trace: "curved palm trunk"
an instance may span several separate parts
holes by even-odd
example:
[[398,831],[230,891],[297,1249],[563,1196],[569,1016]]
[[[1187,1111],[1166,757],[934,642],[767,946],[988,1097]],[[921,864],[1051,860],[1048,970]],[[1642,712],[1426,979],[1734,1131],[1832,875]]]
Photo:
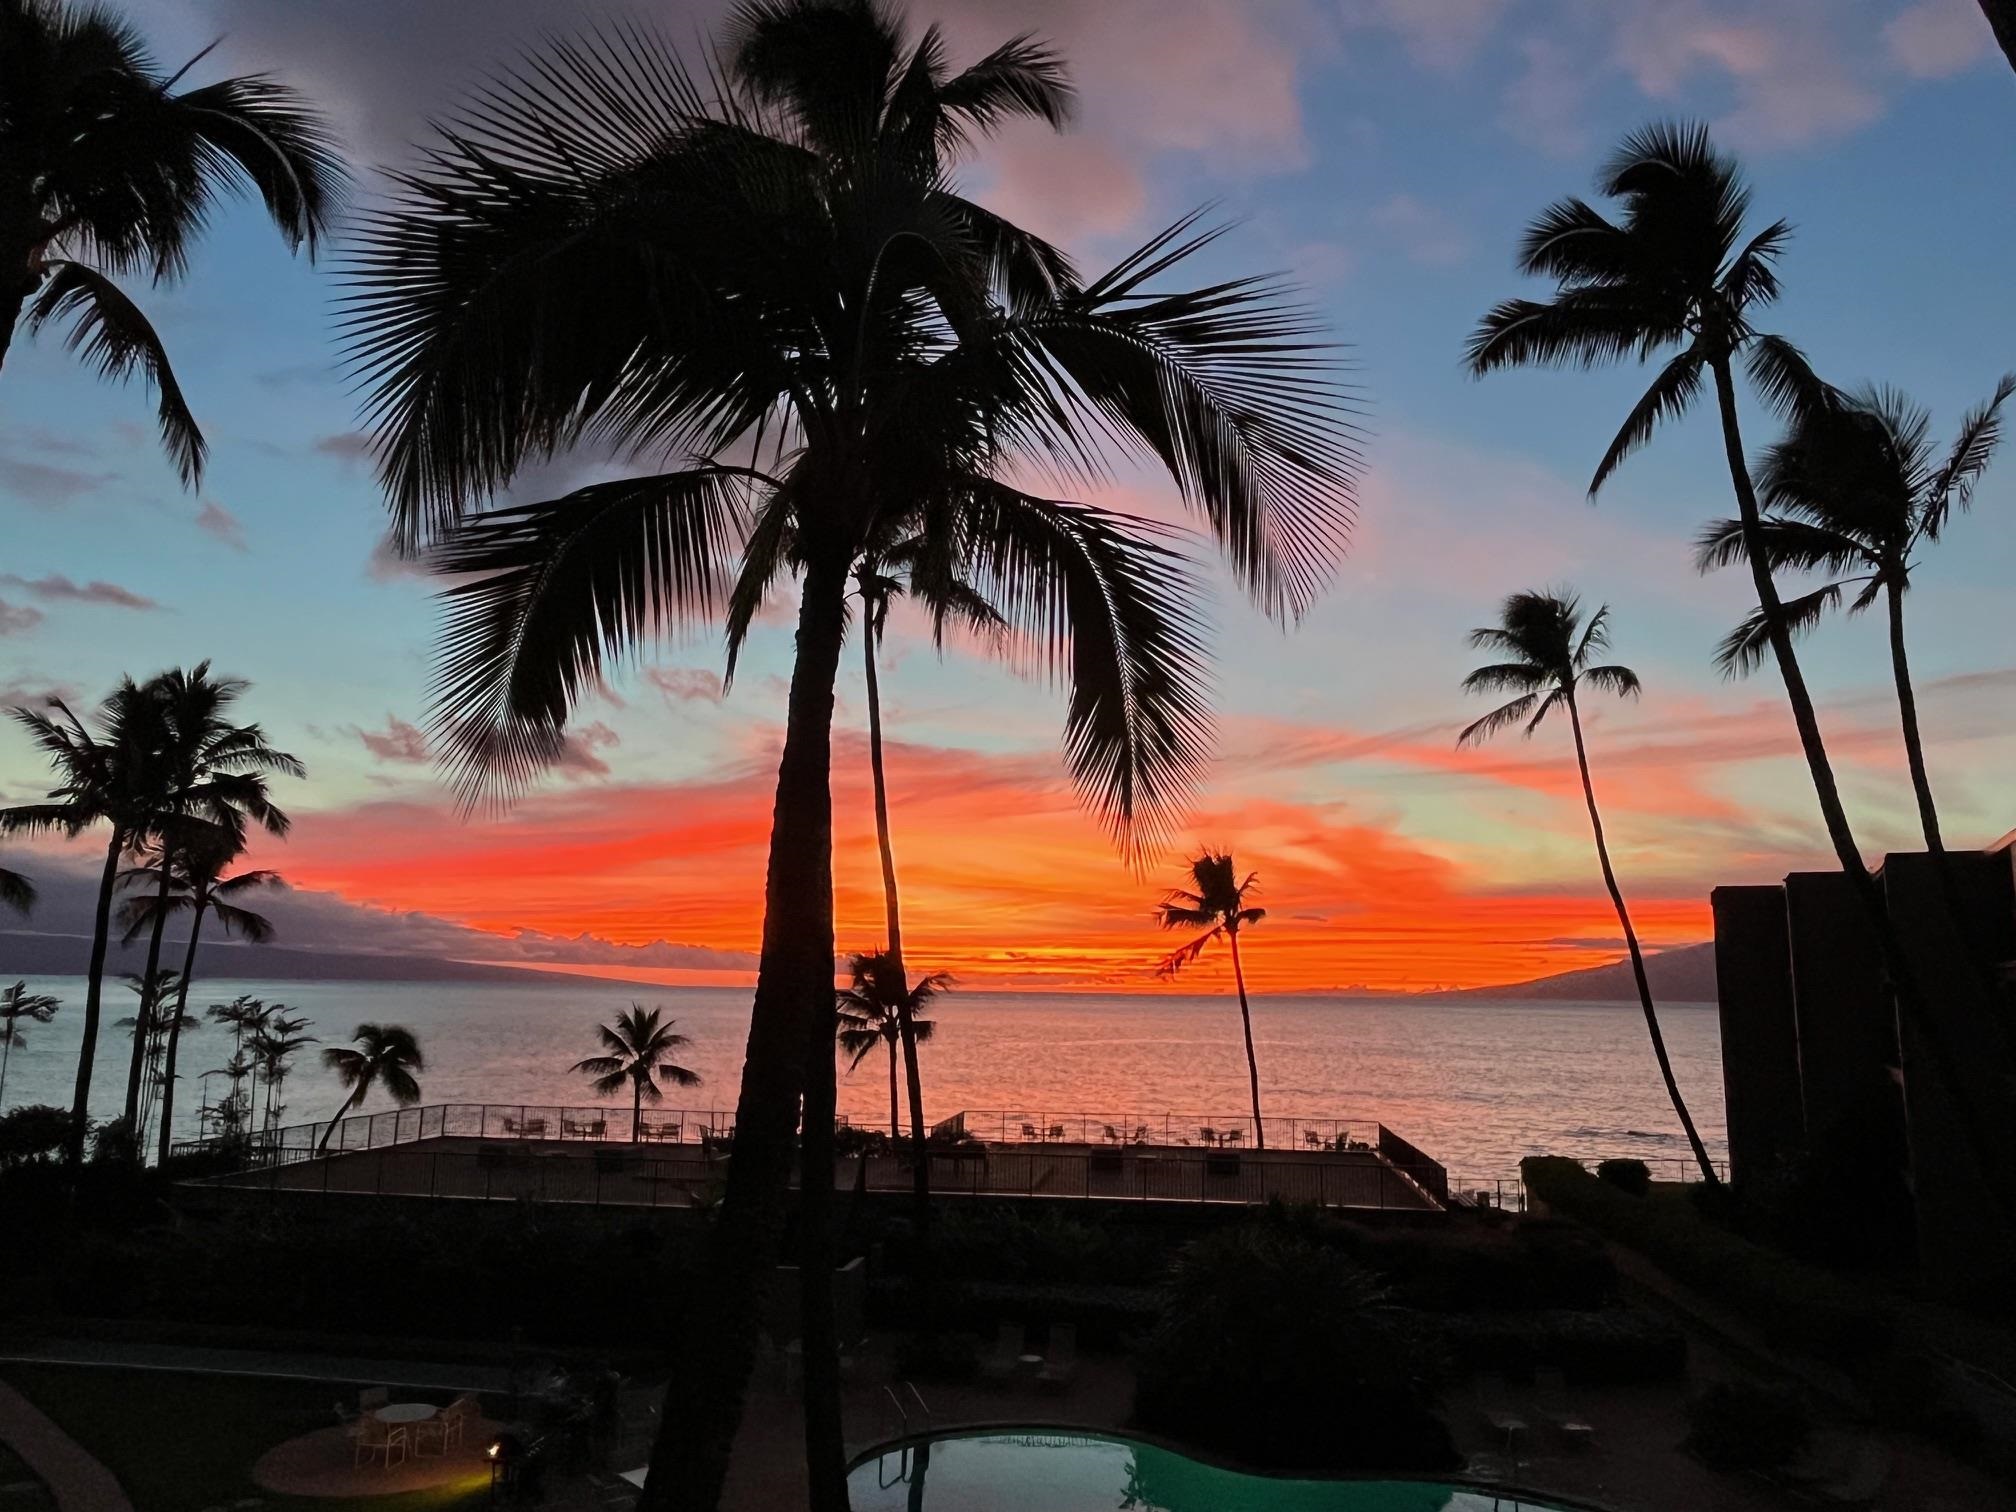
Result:
[[1782,603],[1770,571],[1757,500],[1744,456],[1732,375],[1726,357],[1712,362],[1728,466],[1739,509],[1746,555],[1774,656],[1779,666],[1829,838],[1874,933],[1898,1009],[1925,1036],[1928,1068],[1941,1083],[1947,1100],[1960,1121],[1979,1177],[2005,1216],[2016,1216],[2016,1195],[2002,1175],[1999,1139],[1986,1127],[1972,1101],[1958,1089],[1951,1069],[1954,1057],[1943,1034],[1924,1012],[1915,972],[1898,939],[1879,884],[1862,859],[1845,812],[1817,722],[1817,717],[1784,617]]
[[1705,1182],[1718,1185],[1718,1177],[1678,1087],[1653,1000],[1639,942],[1611,862],[1593,786],[1577,704],[1571,688],[1567,698],[1578,767],[1602,875],[1625,938],[1644,1017],[1657,1064],[1674,1109]]
[[136,1131],[135,1158],[143,1157],[137,1134],[143,1085],[143,1073],[149,1050],[156,1037],[154,1026],[158,1020],[158,976],[171,882],[169,867],[170,857],[164,844],[159,858],[161,873],[144,974],[128,1076],[124,1115],[129,1127]]
[[8,1065],[11,1060],[11,1050],[17,1025],[11,1022],[4,1026],[7,1032],[6,1037],[0,1040],[0,1111],[4,1111],[4,1096]]
[[173,1018],[169,1027],[161,1097],[158,1155],[158,1164],[164,1167],[168,1161],[172,1144],[172,1124],[179,1040],[186,1009],[201,928],[207,905],[199,890],[192,914],[189,940],[186,948],[184,965],[178,986],[178,995]]
[[898,1043],[892,1038],[888,1041],[890,1117],[892,1143],[900,1140],[901,1134],[898,1087]]
[[1251,1027],[1250,1011],[1236,927],[1227,926],[1235,974],[1235,983],[1241,1012],[1245,1051],[1248,1063],[1251,1100],[1255,1131],[1255,1149],[1265,1149],[1256,1056]]
[[[803,588],[784,747],[779,768],[769,853],[761,959],[724,1198],[708,1245],[706,1306],[684,1367],[673,1373],[640,1509],[712,1512],[719,1502],[755,1353],[758,1303],[778,1254],[801,1095],[806,1087],[808,1033],[824,1019],[826,1063],[831,1066],[834,966],[830,768],[834,687],[844,628],[844,568],[825,561],[809,568]],[[837,1361],[816,1361],[808,1338],[805,1365],[809,1413],[816,1379],[823,1391],[837,1384]],[[836,1440],[823,1476],[814,1476],[815,1495],[826,1494],[837,1477],[844,1497],[844,1469]]]
[[641,1109],[643,1082],[633,1076],[633,1095],[632,1144],[640,1143],[641,1117]]
[[1904,592],[1902,584],[1892,580],[1887,586],[1890,649],[1908,766],[1928,851],[1936,856],[1943,855],[1944,847],[1924,756],[1913,688],[1908,665],[1904,627]]
[[875,635],[864,614],[863,643],[873,801],[884,893],[888,949],[903,995],[897,1004],[898,1024],[904,1058],[912,1128],[913,1192],[919,1227],[929,1223],[929,1159],[914,1019],[908,1000],[909,986],[903,948],[900,908],[887,803]]
[[324,1132],[317,1144],[317,1155],[326,1154],[327,1147],[335,1129],[361,1099],[367,1089],[366,1084],[361,1081],[347,1097],[325,1127]]
[[67,1163],[73,1167],[81,1165],[88,1122],[91,1085],[101,1013],[103,972],[107,950],[112,899],[116,883],[119,858],[124,845],[124,832],[115,827],[107,851],[95,912],[92,948],[88,967],[85,1015],[73,1096],[72,1125],[65,1152]]
[[2016,0],[1980,0],[1981,8],[1991,25],[1999,45],[2013,68],[2016,68]]

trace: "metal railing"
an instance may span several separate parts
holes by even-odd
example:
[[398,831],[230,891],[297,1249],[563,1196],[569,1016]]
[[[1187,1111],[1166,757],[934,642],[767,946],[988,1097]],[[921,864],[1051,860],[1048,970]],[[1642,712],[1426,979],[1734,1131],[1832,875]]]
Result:
[[[968,1137],[991,1143],[1188,1146],[1199,1148],[1256,1148],[1252,1114],[1172,1112],[1067,1111],[1024,1109],[964,1110],[934,1125],[932,1132],[940,1137]],[[1371,1148],[1379,1125],[1370,1117],[1265,1114],[1261,1123],[1268,1149],[1341,1150],[1352,1147]]]

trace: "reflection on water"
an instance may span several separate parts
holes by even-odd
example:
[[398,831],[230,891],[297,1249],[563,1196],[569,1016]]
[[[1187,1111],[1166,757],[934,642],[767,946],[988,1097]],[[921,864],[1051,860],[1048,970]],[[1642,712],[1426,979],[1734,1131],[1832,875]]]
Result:
[[1245,1475],[1195,1461],[1170,1450],[1099,1435],[1033,1430],[954,1436],[886,1452],[861,1463],[850,1478],[850,1498],[857,1512],[1076,1512],[1549,1512],[1542,1504],[1428,1482],[1302,1480]]
[[[1678,1157],[1686,1152],[1634,1005],[1522,1004],[1404,999],[1291,997],[1253,1001],[1264,1105],[1273,1112],[1383,1122],[1445,1164],[1456,1182],[1510,1177],[1525,1153]],[[1222,997],[951,993],[922,1068],[931,1116],[966,1108],[1018,1110],[1017,1125],[1087,1111],[1112,1122],[1130,1110],[1157,1121],[1168,1110],[1240,1116],[1248,1101],[1236,1006]],[[749,993],[718,989],[645,989],[585,981],[556,984],[199,983],[191,1008],[245,992],[283,1002],[312,1019],[324,1043],[345,1039],[359,1022],[403,1023],[420,1035],[429,1063],[422,1080],[427,1102],[590,1103],[587,1084],[566,1069],[593,1049],[593,1026],[636,999],[662,1005],[694,1043],[683,1060],[706,1078],[690,1107],[733,1107],[748,1024]],[[84,992],[81,978],[42,978],[32,985],[65,999],[65,1009],[12,1058],[7,1101],[69,1103]],[[1711,1150],[1722,1145],[1718,1022],[1712,1007],[1664,1007],[1661,1014],[1678,1077]],[[225,1034],[210,1025],[184,1039],[178,1115],[194,1116],[203,1074],[229,1057]],[[290,1121],[324,1118],[343,1095],[310,1051],[286,1085]],[[873,1059],[841,1083],[841,1107],[877,1123],[888,1116],[883,1068]],[[102,1112],[122,1101],[128,1042],[110,1027],[101,1037],[95,1097]]]

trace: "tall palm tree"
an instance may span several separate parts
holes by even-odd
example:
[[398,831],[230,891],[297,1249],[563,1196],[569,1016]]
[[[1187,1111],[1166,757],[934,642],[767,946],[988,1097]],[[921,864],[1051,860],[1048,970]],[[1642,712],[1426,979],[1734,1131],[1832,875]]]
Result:
[[[913,586],[931,613],[935,636],[941,645],[946,624],[955,620],[987,637],[999,636],[1007,627],[1000,613],[941,559],[932,540],[914,536],[862,559],[855,568],[856,590],[862,606],[861,634],[873,804],[884,894],[887,940],[882,971],[892,984],[890,994],[905,1072],[911,1122],[913,1187],[919,1224],[928,1222],[930,1166],[920,1070],[916,1049],[919,1038],[911,1023],[912,994],[905,960],[900,900],[889,817],[878,657],[891,603]],[[900,1140],[900,1132],[892,1127],[892,1139]]]
[[5,907],[25,915],[31,913],[37,898],[37,891],[28,876],[0,866],[0,907]]
[[112,380],[142,374],[157,393],[161,439],[187,487],[199,482],[207,447],[156,331],[115,279],[142,276],[161,286],[185,277],[192,246],[226,193],[247,188],[258,194],[290,247],[314,253],[331,224],[346,176],[324,122],[295,91],[264,76],[236,77],[185,90],[177,87],[203,53],[170,75],[156,66],[136,29],[104,6],[64,0],[0,0],[0,229],[0,363],[22,321],[32,336],[51,321],[68,323],[67,347]]
[[414,1073],[424,1070],[424,1055],[414,1035],[402,1026],[358,1025],[351,1046],[324,1048],[322,1060],[348,1090],[345,1100],[331,1118],[317,1146],[317,1154],[325,1153],[331,1135],[346,1115],[364,1100],[374,1086],[382,1086],[401,1108],[419,1102],[421,1087]]
[[[206,918],[214,915],[226,936],[235,935],[255,944],[271,940],[275,931],[270,919],[234,901],[258,889],[282,885],[280,874],[270,870],[250,870],[224,878],[222,869],[243,852],[242,841],[221,830],[189,840],[175,852],[165,901],[153,866],[126,872],[126,879],[142,890],[122,905],[123,943],[131,943],[143,930],[159,935],[157,918],[187,912],[189,929],[166,1048],[158,1160],[166,1162],[170,1144],[180,1032],[186,1018],[189,988],[194,975],[198,945]],[[212,1008],[211,1018],[230,1023],[228,1013]]]
[[[232,1089],[226,1103],[234,1110],[228,1132],[241,1136],[249,1131],[256,1090],[256,1067],[246,1051],[247,1040],[258,1033],[279,1005],[269,1008],[262,1000],[241,994],[228,1004],[212,1004],[205,1013],[208,1018],[229,1028],[233,1036],[233,1054],[223,1071],[230,1079]],[[248,1078],[253,1079],[251,1088],[244,1085]]]
[[[1824,571],[1834,579],[1784,605],[1788,627],[1796,634],[1809,628],[1852,587],[1859,589],[1847,609],[1854,615],[1883,600],[1907,763],[1928,851],[1943,855],[1944,848],[1924,754],[1906,648],[1904,601],[1919,548],[1937,542],[1955,505],[1964,511],[2001,438],[2000,408],[2016,390],[2016,373],[2004,377],[1990,398],[1967,415],[1950,450],[1936,457],[1929,440],[1929,416],[1896,390],[1874,388],[1799,409],[1786,436],[1767,450],[1758,483],[1766,514],[1763,533],[1771,571]],[[1760,665],[1771,649],[1760,614],[1754,612],[1724,641],[1716,661],[1731,676],[1748,674]],[[1697,563],[1704,572],[1744,561],[1745,543],[1740,520],[1711,523],[1700,537]]]
[[72,1132],[64,1155],[73,1168],[82,1163],[102,1003],[103,978],[120,857],[150,835],[161,811],[164,722],[160,702],[128,678],[95,711],[88,725],[59,700],[51,700],[50,713],[18,707],[9,710],[49,761],[58,780],[45,802],[0,810],[0,835],[59,831],[73,838],[103,823],[110,832],[97,896],[72,1112]]
[[28,993],[26,981],[18,981],[11,986],[0,990],[0,1109],[4,1109],[5,1082],[12,1049],[27,1042],[23,1022],[46,1023],[50,1021],[61,1006],[60,1000],[50,995]]
[[605,1053],[578,1061],[570,1070],[594,1077],[593,1088],[599,1096],[610,1096],[629,1085],[633,1102],[632,1143],[639,1141],[643,1101],[661,1102],[660,1080],[682,1088],[698,1087],[700,1075],[672,1061],[673,1054],[691,1044],[688,1037],[673,1031],[674,1020],[662,1020],[662,1009],[645,1010],[635,1002],[627,1012],[618,1015],[613,1024],[597,1026],[597,1036]]
[[131,1134],[132,1158],[137,1162],[144,1161],[154,1109],[161,1086],[168,1037],[179,1025],[172,1024],[163,1005],[178,992],[176,973],[166,969],[150,977],[137,973],[122,974],[122,981],[139,1002],[137,1013],[116,1020],[114,1026],[128,1030],[144,1068],[143,1094],[132,1115],[122,1120]]
[[1577,692],[1585,688],[1623,698],[1638,698],[1641,684],[1634,671],[1619,664],[1591,664],[1596,655],[1608,650],[1608,606],[1601,606],[1583,622],[1578,598],[1565,591],[1515,593],[1504,600],[1498,624],[1471,631],[1469,645],[1504,657],[1470,672],[1463,685],[1470,693],[1511,693],[1516,696],[1465,728],[1458,737],[1459,746],[1479,743],[1517,724],[1529,738],[1556,709],[1565,710],[1573,736],[1576,760],[1602,876],[1622,929],[1655,1058],[1678,1119],[1706,1183],[1717,1183],[1718,1177],[1678,1087],[1660,1026],[1638,938],[1614,870],[1593,788]]
[[300,1032],[313,1025],[307,1018],[286,1016],[283,1005],[275,1004],[254,1035],[247,1049],[265,1082],[265,1101],[261,1130],[269,1138],[278,1128],[286,1106],[279,1101],[284,1082],[291,1073],[294,1054],[318,1039]]
[[[242,847],[248,827],[256,823],[272,836],[285,838],[292,823],[271,799],[266,782],[270,775],[306,776],[300,760],[271,746],[259,724],[237,725],[229,717],[250,684],[241,679],[213,677],[207,660],[190,669],[171,669],[150,679],[142,690],[161,704],[164,741],[158,759],[159,811],[151,826],[156,865],[146,869],[156,888],[156,906],[150,917],[145,979],[152,981],[158,971],[178,853],[185,848]],[[126,1117],[133,1118],[140,1090],[138,1057],[129,1068]],[[159,1004],[143,1001],[142,1014],[151,1013]]]
[[1204,932],[1165,958],[1158,969],[1160,975],[1173,976],[1183,965],[1196,961],[1213,940],[1224,937],[1230,948],[1241,1015],[1257,1148],[1265,1149],[1257,1064],[1239,941],[1241,930],[1266,918],[1266,909],[1247,905],[1258,874],[1250,873],[1239,881],[1231,852],[1218,853],[1206,848],[1188,863],[1189,888],[1170,889],[1156,911],[1163,929],[1204,928]]
[[[1214,236],[1186,218],[1089,282],[1058,249],[964,198],[950,170],[975,139],[1017,115],[1062,124],[1072,101],[1058,56],[1024,36],[955,73],[936,28],[912,39],[894,13],[868,0],[752,0],[737,7],[704,87],[659,40],[633,30],[552,44],[533,67],[496,82],[446,130],[395,206],[363,230],[349,324],[398,541],[410,547],[444,542],[442,569],[478,574],[450,588],[435,722],[450,763],[472,785],[527,779],[558,753],[571,705],[626,648],[726,605],[732,645],[779,580],[800,571],[798,629],[767,875],[762,953],[726,1193],[711,1239],[709,1314],[671,1394],[645,1505],[715,1505],[754,1356],[757,1289],[776,1252],[799,1103],[808,1451],[815,1508],[845,1505],[836,1359],[822,1247],[830,1245],[833,1042],[830,732],[849,571],[873,543],[918,533],[934,539],[1071,688],[1065,755],[1081,787],[1112,827],[1138,844],[1157,833],[1204,760],[1207,734],[1188,566],[1148,524],[1020,490],[1005,480],[1024,461],[1068,474],[1094,472],[1116,446],[1164,465],[1265,609],[1292,621],[1322,587],[1348,523],[1355,440],[1344,380],[1313,319],[1268,280],[1150,293]],[[529,464],[589,437],[676,467],[555,500],[475,513]]]
[[[850,959],[851,986],[837,993],[838,1046],[850,1059],[850,1070],[857,1068],[878,1043],[887,1045],[889,1060],[889,1087],[892,1142],[901,1140],[898,1088],[899,1051],[908,1064],[914,1122],[919,1102],[915,1089],[919,1081],[915,1046],[934,1037],[936,1023],[917,1015],[952,985],[949,973],[931,973],[911,983],[893,951],[854,954]],[[918,1149],[917,1159],[925,1159],[928,1152]]]

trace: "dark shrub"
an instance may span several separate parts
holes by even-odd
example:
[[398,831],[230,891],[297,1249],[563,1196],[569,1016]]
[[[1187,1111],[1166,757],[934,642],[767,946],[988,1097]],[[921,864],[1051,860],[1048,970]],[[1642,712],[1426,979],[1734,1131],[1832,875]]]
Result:
[[71,1124],[70,1110],[48,1105],[22,1105],[0,1115],[0,1167],[53,1158],[60,1155]]
[[1167,1264],[1168,1241],[1124,1223],[1095,1224],[1053,1209],[1035,1211],[1007,1204],[962,1203],[943,1207],[930,1226],[928,1252],[919,1253],[909,1235],[889,1234],[889,1259],[897,1269],[961,1280],[1052,1282],[1151,1283]]
[[1372,1277],[1337,1251],[1265,1223],[1230,1228],[1191,1243],[1174,1267],[1167,1301],[1137,1360],[1136,1419],[1143,1425],[1269,1468],[1435,1469],[1456,1459],[1447,1429],[1430,1411],[1430,1399],[1401,1329]]
[[1523,1380],[1540,1367],[1557,1368],[1579,1384],[1633,1384],[1678,1378],[1685,1369],[1687,1351],[1684,1334],[1662,1317],[1622,1307],[1594,1310],[1445,1314],[1423,1319],[1452,1365],[1466,1371],[1484,1371]]
[[1526,1218],[1492,1226],[1452,1222],[1414,1228],[1369,1229],[1339,1224],[1296,1230],[1332,1244],[1378,1276],[1399,1303],[1438,1312],[1604,1307],[1616,1296],[1618,1283],[1615,1268],[1600,1240],[1580,1226],[1547,1219]]
[[1762,1470],[1786,1464],[1803,1449],[1812,1430],[1812,1416],[1800,1398],[1780,1388],[1749,1382],[1717,1382],[1688,1404],[1690,1430],[1686,1446],[1712,1467],[1730,1470]]
[[1651,1173],[1645,1161],[1629,1158],[1614,1158],[1600,1161],[1595,1172],[1599,1179],[1631,1196],[1642,1197],[1649,1194],[1651,1186]]
[[916,1333],[899,1337],[894,1350],[894,1363],[897,1374],[904,1379],[957,1383],[969,1382],[977,1375],[979,1366],[979,1344],[970,1334]]

